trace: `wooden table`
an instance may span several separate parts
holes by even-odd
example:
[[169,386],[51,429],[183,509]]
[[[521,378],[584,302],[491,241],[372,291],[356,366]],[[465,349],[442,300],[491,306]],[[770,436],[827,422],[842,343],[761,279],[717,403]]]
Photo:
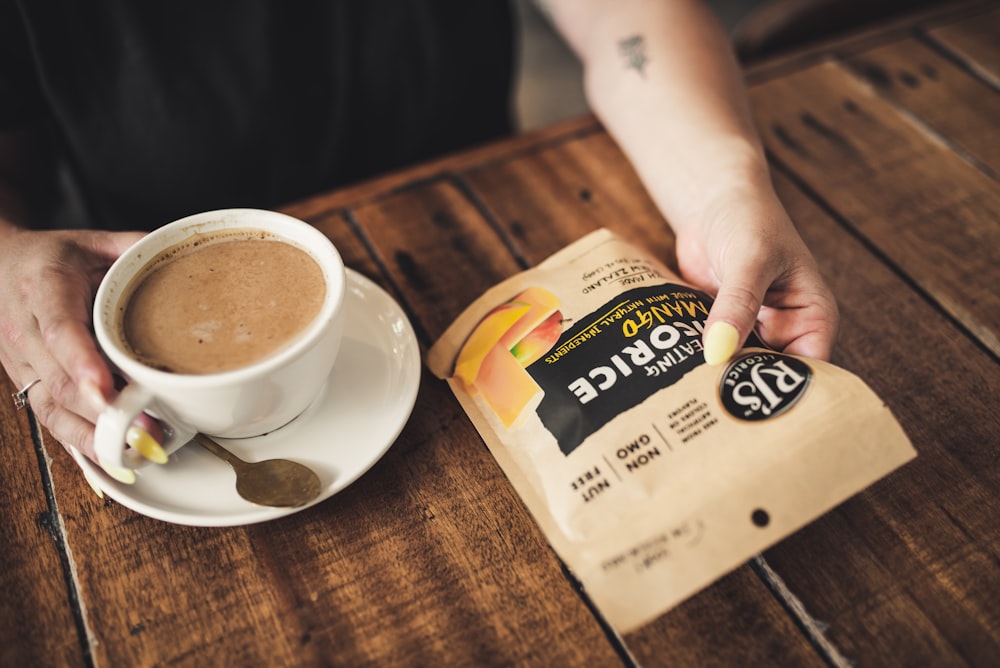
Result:
[[[0,665],[407,665],[813,665],[1000,665],[1000,84],[1000,6],[973,2],[930,12],[764,64],[748,71],[752,102],[772,160],[777,187],[840,300],[844,324],[833,361],[863,377],[893,410],[920,453],[918,458],[645,627],[620,639],[610,632],[550,548],[445,384],[425,373],[413,417],[389,453],[359,481],[319,506],[277,521],[235,528],[196,528],[164,523],[95,497],[69,456],[8,401],[0,401],[0,473],[5,499],[0,505]],[[593,119],[585,118],[310,199],[287,208],[333,237],[350,265],[387,288],[405,306],[424,348],[482,291],[601,225],[673,258],[672,236],[615,145]]]

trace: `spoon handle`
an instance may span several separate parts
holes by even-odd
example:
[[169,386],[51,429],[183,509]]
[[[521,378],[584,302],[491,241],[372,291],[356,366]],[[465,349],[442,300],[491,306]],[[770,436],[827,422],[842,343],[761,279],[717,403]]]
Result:
[[247,463],[235,455],[224,448],[206,435],[199,432],[192,437],[194,441],[231,465],[236,470],[238,470]]

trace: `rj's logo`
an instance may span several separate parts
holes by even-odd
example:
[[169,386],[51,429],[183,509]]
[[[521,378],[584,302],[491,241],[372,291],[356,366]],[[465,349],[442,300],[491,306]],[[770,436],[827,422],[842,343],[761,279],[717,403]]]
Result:
[[720,386],[720,394],[723,405],[728,412],[737,418],[750,421],[760,421],[776,416],[787,410],[804,394],[812,375],[810,368],[798,359],[774,353],[757,352],[744,355],[736,359],[727,367]]

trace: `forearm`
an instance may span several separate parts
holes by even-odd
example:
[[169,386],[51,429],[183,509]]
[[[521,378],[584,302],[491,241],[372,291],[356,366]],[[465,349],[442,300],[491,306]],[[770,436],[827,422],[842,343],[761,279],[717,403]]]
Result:
[[557,26],[584,63],[586,88],[590,104],[639,173],[653,198],[675,229],[699,222],[720,198],[729,198],[735,193],[771,192],[766,162],[752,122],[741,74],[728,40],[709,9],[696,0],[554,0],[548,3]]

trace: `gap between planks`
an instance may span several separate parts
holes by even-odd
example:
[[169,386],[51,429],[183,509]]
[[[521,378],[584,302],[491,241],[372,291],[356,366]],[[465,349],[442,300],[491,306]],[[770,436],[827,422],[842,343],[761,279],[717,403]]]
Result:
[[791,591],[784,581],[769,565],[761,555],[756,555],[749,563],[752,569],[786,610],[809,641],[825,661],[835,668],[849,668],[854,666],[825,635],[826,625],[809,614],[801,600]]
[[48,510],[43,520],[46,529],[53,541],[58,552],[73,618],[81,648],[84,664],[90,668],[94,666],[93,648],[95,641],[89,627],[86,608],[79,592],[76,564],[66,536],[66,528],[58,508],[51,471],[51,460],[43,443],[39,423],[32,411],[29,418],[31,436],[37,459]]

